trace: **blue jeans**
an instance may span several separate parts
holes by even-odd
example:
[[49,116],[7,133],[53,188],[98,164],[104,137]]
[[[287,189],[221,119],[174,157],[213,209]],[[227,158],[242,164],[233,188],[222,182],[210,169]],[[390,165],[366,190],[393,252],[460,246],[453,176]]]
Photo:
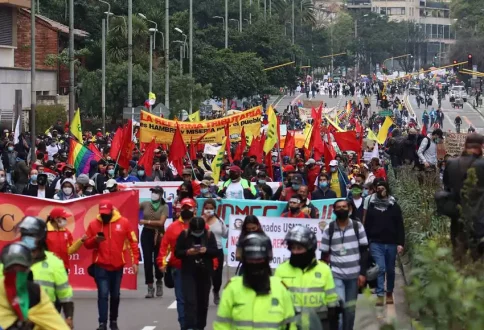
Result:
[[98,291],[98,311],[99,315],[98,322],[106,324],[108,319],[108,297],[110,304],[109,302],[110,321],[117,321],[120,298],[120,290],[123,273],[123,269],[114,271],[110,271],[96,265],[94,269],[94,276]]
[[376,292],[377,296],[383,297],[385,293],[385,274],[386,276],[387,292],[392,293],[394,289],[395,277],[395,268],[397,252],[397,244],[370,243],[370,252],[372,257],[379,268]]
[[339,325],[339,330],[353,330],[355,319],[356,302],[358,295],[358,279],[350,279],[344,280],[335,278],[334,280],[337,293],[339,297],[344,303],[344,307],[342,316],[340,316]]
[[174,288],[176,299],[177,305],[178,321],[180,325],[180,329],[184,329],[185,325],[185,315],[184,308],[185,306],[183,293],[182,286],[182,282],[181,269],[171,268],[173,280],[174,280]]

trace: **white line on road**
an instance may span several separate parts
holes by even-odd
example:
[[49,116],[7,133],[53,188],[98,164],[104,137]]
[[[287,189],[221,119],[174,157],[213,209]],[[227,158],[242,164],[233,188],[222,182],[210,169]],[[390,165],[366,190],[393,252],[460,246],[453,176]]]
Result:
[[177,309],[176,299],[173,303],[168,306],[168,309]]
[[155,330],[156,326],[145,326],[140,330]]

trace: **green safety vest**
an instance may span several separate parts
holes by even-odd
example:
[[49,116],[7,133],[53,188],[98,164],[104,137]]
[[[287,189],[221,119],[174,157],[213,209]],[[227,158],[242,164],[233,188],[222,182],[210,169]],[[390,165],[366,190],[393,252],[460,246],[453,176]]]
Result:
[[328,307],[338,307],[339,303],[339,298],[336,292],[334,281],[331,270],[326,263],[315,260],[310,266],[304,270],[294,267],[287,261],[279,265],[276,270],[274,276],[279,277],[288,288],[292,295],[294,305],[296,312],[313,311],[317,313],[320,317],[325,318]]
[[295,318],[295,313],[290,294],[279,278],[271,277],[270,280],[271,289],[269,294],[263,295],[257,295],[253,289],[244,286],[242,276],[237,276],[232,278],[223,291],[216,318],[213,324],[213,330],[227,330],[231,329],[244,330],[265,330],[284,329],[296,330]]
[[[258,193],[257,192],[255,188],[249,181],[245,179],[241,179],[240,182],[241,185],[243,189],[245,189],[249,188],[254,196]],[[226,181],[225,181],[221,187],[219,187],[219,191],[220,191],[224,188],[228,187],[228,185],[232,183],[232,180],[230,179]]]

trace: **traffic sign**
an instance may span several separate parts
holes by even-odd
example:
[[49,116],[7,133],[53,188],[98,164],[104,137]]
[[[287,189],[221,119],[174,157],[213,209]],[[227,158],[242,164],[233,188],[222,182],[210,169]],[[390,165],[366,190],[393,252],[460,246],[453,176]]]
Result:
[[393,116],[393,111],[391,110],[384,110],[379,112],[379,116],[385,117],[389,116]]

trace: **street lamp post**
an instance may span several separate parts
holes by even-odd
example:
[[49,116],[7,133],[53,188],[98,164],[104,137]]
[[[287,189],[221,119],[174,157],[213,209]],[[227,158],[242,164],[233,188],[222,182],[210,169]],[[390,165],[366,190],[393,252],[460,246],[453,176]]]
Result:
[[183,59],[185,56],[184,57],[185,42],[180,40],[176,40],[172,42],[175,43],[179,43],[180,45],[180,76],[184,75],[183,74]]
[[130,108],[132,113],[132,119],[134,116],[134,111],[132,97],[132,83],[133,55],[132,38],[133,34],[132,19],[133,0],[128,0],[128,96],[127,94],[128,102],[128,108]]
[[232,19],[234,18],[230,19],[229,20],[229,21],[233,21],[237,23],[238,26],[239,24],[239,20],[237,19]]
[[31,86],[30,84],[31,92],[31,101],[30,120],[31,142],[31,146],[30,150],[31,154],[31,161],[33,162],[36,158],[35,144],[37,135],[36,134],[36,91],[35,87],[36,77],[36,49],[35,36],[36,32],[35,23],[36,22],[35,17],[35,0],[31,0]]
[[228,0],[225,0],[225,17],[224,21],[225,29],[225,47],[227,50],[228,46],[228,19],[229,21],[228,14]]
[[[152,91],[152,87],[153,69],[153,50],[155,46],[155,45],[154,41],[157,30],[156,28],[151,28],[149,29],[150,35],[150,40],[149,69],[149,93],[153,92]],[[151,103],[150,106],[149,110],[151,113],[152,108]]]
[[[170,34],[169,27],[169,0],[165,0],[165,57],[165,105],[169,110],[169,38]],[[161,114],[161,107],[160,109],[160,116]]]
[[[189,0],[189,71],[190,79],[194,78],[193,77],[193,0]],[[189,113],[192,114],[193,108],[193,84],[190,85],[189,98]]]
[[109,16],[111,15],[110,6],[108,2],[101,0],[98,1],[105,4],[108,6],[108,11],[104,13],[106,14],[106,19],[102,18],[102,101],[102,129],[103,135],[105,135],[106,129],[105,121],[106,117],[106,36],[109,32]]
[[74,116],[75,100],[75,88],[74,84],[75,78],[74,73],[75,75],[75,71],[74,64],[75,66],[74,57],[74,0],[69,0],[69,123],[71,123]]
[[242,0],[239,0],[239,32],[242,32],[243,17],[242,8]]
[[222,19],[223,25],[223,29],[225,32],[225,18],[221,16],[213,16],[213,18],[220,19]]
[[108,11],[106,12],[105,13],[107,17],[106,18],[106,29],[108,35],[109,32],[109,17],[111,14],[110,7],[110,3],[109,3],[106,1],[102,0],[98,0],[98,1],[107,5],[108,7]]
[[[138,17],[139,16],[148,22],[149,22],[155,25],[155,30],[153,38],[153,47],[151,48],[155,49],[156,47],[156,34],[158,31],[158,27],[156,22],[148,19],[147,18],[144,14],[140,13],[138,13]],[[162,34],[163,36],[163,33]],[[164,37],[163,38],[164,40]]]
[[294,1],[296,0],[292,0],[292,45],[296,44],[295,43],[295,6]]

